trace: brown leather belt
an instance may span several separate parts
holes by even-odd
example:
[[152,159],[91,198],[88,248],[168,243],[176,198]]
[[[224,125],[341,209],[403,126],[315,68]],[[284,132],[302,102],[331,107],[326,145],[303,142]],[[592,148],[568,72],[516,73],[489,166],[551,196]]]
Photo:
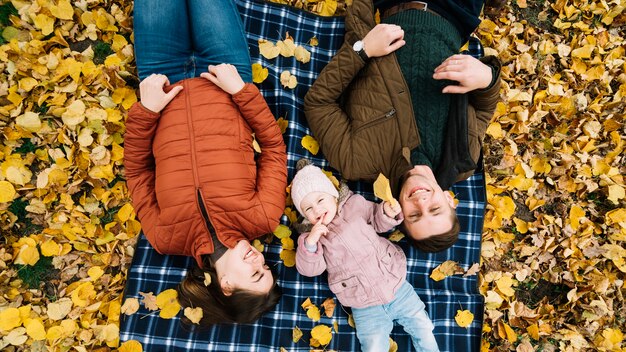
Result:
[[389,17],[403,11],[411,9],[424,11],[440,16],[437,13],[429,9],[428,8],[428,4],[424,2],[418,1],[411,1],[409,2],[404,2],[393,6],[388,9],[382,14],[381,18]]

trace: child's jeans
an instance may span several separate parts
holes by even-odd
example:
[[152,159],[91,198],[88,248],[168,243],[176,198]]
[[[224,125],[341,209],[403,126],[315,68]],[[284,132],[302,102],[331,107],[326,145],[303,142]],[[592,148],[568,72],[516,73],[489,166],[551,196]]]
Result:
[[252,82],[249,50],[239,12],[233,0],[135,0],[134,5],[134,30],[136,62],[139,78],[143,79],[153,73],[166,75],[172,84],[186,78],[199,77],[201,72],[206,72],[209,65],[228,63],[234,65],[245,82]]
[[425,309],[424,304],[414,290],[411,284],[405,281],[396,293],[396,297],[391,303],[363,308],[352,308],[353,317],[356,325],[357,336],[364,352],[385,352],[389,350],[389,336],[393,328],[394,321],[398,322],[411,337],[413,345],[417,351],[432,352],[439,352],[438,346],[432,331],[434,327]]

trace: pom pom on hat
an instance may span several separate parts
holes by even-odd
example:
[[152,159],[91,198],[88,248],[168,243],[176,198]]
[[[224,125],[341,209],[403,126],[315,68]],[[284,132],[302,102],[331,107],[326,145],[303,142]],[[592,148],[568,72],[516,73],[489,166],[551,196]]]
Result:
[[291,185],[291,196],[294,204],[299,213],[303,215],[300,203],[310,192],[323,192],[331,195],[334,197],[338,198],[339,194],[336,188],[330,180],[322,171],[319,167],[309,164],[300,169],[296,174]]

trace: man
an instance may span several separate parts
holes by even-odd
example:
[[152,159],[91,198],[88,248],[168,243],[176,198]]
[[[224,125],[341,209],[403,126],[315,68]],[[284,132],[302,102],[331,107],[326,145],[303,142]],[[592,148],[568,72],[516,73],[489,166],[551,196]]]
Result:
[[326,66],[305,98],[305,113],[310,127],[331,165],[347,179],[373,181],[381,172],[391,180],[393,194],[397,194],[405,217],[404,228],[415,246],[429,252],[441,251],[453,245],[460,229],[452,197],[445,190],[456,181],[469,177],[473,172],[482,147],[482,140],[499,98],[500,78],[500,63],[494,56],[478,60],[470,56],[457,54],[469,33],[466,26],[460,27],[443,16],[428,9],[428,4],[421,2],[402,3],[387,8],[382,17],[384,24],[375,25],[371,0],[355,0],[347,15],[345,41],[331,62]]

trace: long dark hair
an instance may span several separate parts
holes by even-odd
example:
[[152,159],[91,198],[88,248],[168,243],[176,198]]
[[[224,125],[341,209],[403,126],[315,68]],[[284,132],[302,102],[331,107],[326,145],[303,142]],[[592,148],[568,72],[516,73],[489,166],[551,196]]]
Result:
[[[224,323],[250,323],[257,320],[264,313],[272,309],[279,301],[281,294],[280,288],[277,284],[276,275],[272,272],[274,283],[270,291],[266,294],[244,290],[235,289],[230,296],[225,295],[219,283],[215,267],[207,254],[203,259],[203,267],[201,268],[195,263],[188,271],[187,275],[177,288],[179,302],[183,308],[189,307],[193,308],[200,307],[203,311],[203,316],[199,323],[199,327],[208,327],[215,324]],[[207,287],[204,283],[206,272],[211,276],[211,282]],[[191,321],[183,315],[181,319],[184,324],[191,326]]]

